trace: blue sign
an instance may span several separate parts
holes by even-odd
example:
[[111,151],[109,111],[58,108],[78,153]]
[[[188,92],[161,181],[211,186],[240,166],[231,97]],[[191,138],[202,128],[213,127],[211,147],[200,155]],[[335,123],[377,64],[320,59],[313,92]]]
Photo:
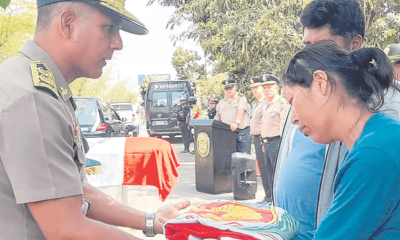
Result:
[[143,82],[146,77],[146,75],[138,75],[138,85],[140,86]]

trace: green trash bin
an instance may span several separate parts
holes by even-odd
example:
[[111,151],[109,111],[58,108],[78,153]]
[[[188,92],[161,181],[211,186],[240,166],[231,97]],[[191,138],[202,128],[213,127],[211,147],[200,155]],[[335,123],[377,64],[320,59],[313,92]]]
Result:
[[236,152],[236,133],[231,131],[229,125],[212,119],[195,119],[190,121],[190,125],[194,126],[195,164],[195,179],[197,191],[207,193],[216,194],[232,192],[231,154]]

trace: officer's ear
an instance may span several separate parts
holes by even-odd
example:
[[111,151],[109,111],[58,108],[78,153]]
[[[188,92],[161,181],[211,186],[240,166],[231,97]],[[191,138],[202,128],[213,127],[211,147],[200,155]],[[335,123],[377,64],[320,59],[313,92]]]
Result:
[[59,30],[62,36],[67,39],[70,39],[72,34],[73,26],[72,28],[74,20],[78,17],[70,10],[66,10],[61,13],[59,17],[60,17]]

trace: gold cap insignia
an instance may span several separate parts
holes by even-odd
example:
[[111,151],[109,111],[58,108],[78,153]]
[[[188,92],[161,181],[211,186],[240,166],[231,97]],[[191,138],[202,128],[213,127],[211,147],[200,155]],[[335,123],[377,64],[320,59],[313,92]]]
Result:
[[33,61],[30,63],[32,75],[34,85],[36,88],[45,90],[49,92],[52,96],[58,99],[58,94],[56,85],[55,80],[53,74],[49,69],[44,62],[40,61]]
[[251,81],[250,79],[250,83],[253,84],[254,82],[253,78]]
[[267,77],[263,76],[262,80],[265,81],[267,81]]

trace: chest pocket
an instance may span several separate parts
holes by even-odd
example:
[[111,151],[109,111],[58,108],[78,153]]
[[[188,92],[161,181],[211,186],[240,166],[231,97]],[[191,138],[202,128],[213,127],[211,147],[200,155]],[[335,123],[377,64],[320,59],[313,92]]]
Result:
[[238,108],[239,104],[239,100],[238,99],[234,99],[231,104],[230,104],[232,108]]

